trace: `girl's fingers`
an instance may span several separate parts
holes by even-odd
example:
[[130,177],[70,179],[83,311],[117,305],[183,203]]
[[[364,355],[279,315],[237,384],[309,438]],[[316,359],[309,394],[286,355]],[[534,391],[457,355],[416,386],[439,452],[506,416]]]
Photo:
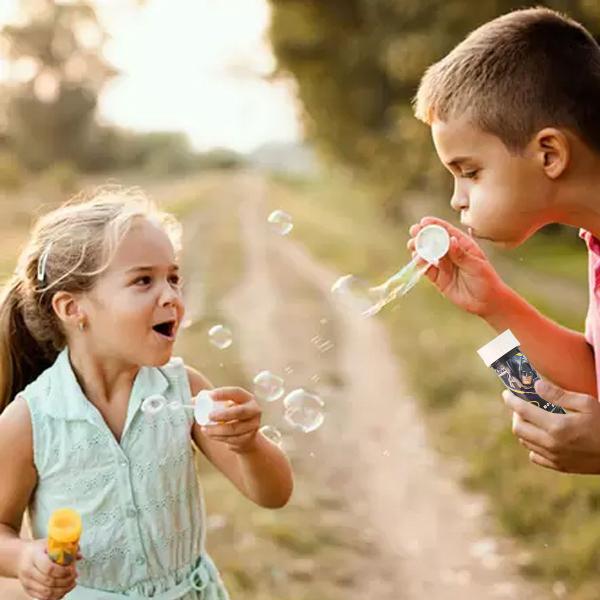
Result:
[[212,438],[221,437],[233,437],[247,433],[258,429],[260,422],[260,418],[256,417],[250,420],[240,421],[219,425],[205,426],[202,431],[208,436]]
[[238,404],[242,404],[248,402],[253,399],[253,395],[244,389],[239,387],[222,387],[216,388],[210,391],[211,398],[215,401],[225,401],[230,400]]
[[250,419],[261,413],[261,410],[257,403],[253,401],[244,404],[240,404],[228,409],[215,411],[209,414],[209,418],[214,421],[221,421],[246,420]]
[[242,445],[250,439],[256,435],[256,432],[250,432],[241,435],[235,436],[211,436],[211,439],[231,445]]
[[72,573],[72,567],[68,566],[59,565],[51,561],[47,554],[44,552],[37,552],[34,557],[33,563],[35,567],[42,575],[51,579],[54,578],[64,578],[68,576]]

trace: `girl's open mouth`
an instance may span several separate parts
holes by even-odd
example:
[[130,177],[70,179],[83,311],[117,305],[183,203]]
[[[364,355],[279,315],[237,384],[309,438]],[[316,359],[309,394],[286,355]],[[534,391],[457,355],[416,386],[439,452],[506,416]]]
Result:
[[170,320],[156,324],[152,328],[157,334],[164,338],[169,340],[173,340],[175,336],[176,328],[176,320]]

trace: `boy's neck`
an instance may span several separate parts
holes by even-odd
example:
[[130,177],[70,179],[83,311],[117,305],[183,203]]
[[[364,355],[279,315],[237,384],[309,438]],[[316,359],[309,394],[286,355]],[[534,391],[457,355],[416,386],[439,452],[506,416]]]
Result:
[[571,165],[578,165],[571,168],[571,172],[563,183],[563,188],[560,194],[560,199],[556,207],[556,221],[589,231],[596,237],[600,239],[600,155],[586,147],[585,149],[579,148],[578,155]]

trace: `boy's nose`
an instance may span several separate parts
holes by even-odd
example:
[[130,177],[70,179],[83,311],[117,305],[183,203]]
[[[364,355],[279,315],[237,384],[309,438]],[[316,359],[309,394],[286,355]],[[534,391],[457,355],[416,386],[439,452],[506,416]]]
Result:
[[468,200],[467,196],[456,187],[455,188],[450,203],[453,210],[460,212],[468,207]]

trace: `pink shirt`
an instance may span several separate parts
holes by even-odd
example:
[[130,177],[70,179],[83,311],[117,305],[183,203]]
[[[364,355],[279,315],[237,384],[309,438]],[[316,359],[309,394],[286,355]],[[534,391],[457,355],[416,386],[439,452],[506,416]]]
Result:
[[589,264],[588,271],[589,293],[589,305],[585,323],[585,338],[592,347],[596,358],[595,362],[597,383],[597,397],[600,397],[600,241],[589,232],[582,229],[580,232],[580,237],[585,240],[588,248]]

